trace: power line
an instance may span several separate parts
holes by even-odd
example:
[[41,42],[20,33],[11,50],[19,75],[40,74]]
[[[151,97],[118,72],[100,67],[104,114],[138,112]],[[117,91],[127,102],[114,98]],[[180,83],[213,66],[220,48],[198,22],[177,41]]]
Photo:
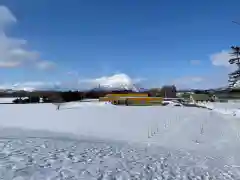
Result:
[[238,25],[240,25],[240,23],[236,21],[232,21],[232,23],[234,23]]

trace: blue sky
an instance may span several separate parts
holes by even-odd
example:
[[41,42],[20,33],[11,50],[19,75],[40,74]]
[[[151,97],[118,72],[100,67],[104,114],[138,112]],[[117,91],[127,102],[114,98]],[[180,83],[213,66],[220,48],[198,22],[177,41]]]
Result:
[[[234,20],[240,21],[240,0],[222,0],[217,2],[204,0],[198,1],[187,0],[179,1],[157,0],[123,0],[119,1],[107,0],[73,0],[69,1],[47,0],[36,1],[28,0],[1,0],[0,17],[0,57],[0,82],[2,86],[13,83],[25,83],[32,84],[39,82],[48,84],[52,82],[65,83],[79,79],[83,81],[93,81],[102,77],[106,80],[117,74],[125,75],[133,80],[142,80],[141,85],[145,87],[158,87],[164,84],[175,84],[180,87],[206,87],[227,85],[227,74],[232,68],[227,63],[229,49],[231,45],[237,45],[239,41],[240,26],[230,22]],[[11,42],[14,40],[22,41],[17,43]],[[78,77],[73,76],[77,73]]]

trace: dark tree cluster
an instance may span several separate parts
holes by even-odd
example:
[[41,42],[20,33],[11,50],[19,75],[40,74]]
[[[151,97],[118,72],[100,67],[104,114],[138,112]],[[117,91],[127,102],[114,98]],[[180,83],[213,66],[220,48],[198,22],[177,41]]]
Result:
[[[108,94],[125,94],[132,93],[130,94],[139,93],[131,90],[114,90],[110,91],[102,90],[92,90],[88,91],[63,91],[65,92],[57,91],[36,91],[32,92],[22,91],[18,91],[11,93],[0,93],[0,96],[5,97],[18,97],[12,102],[17,103],[39,103],[41,98],[41,103],[61,103],[65,102],[78,101],[84,99],[98,99],[98,98],[106,96]],[[163,88],[159,89],[146,90],[140,93],[145,93],[149,96],[156,97],[162,97],[175,98],[176,96],[176,87],[174,86],[164,86]]]
[[162,97],[161,89],[159,88],[153,88],[151,89],[147,92],[150,97]]
[[96,91],[92,90],[92,91],[85,92],[84,97],[88,99],[93,99],[106,96],[108,94],[126,94],[130,93],[133,94],[138,92],[135,92],[131,90],[121,90],[105,91],[106,90]]
[[[115,93],[125,94],[130,93],[137,93],[132,91],[127,90],[117,91],[96,91],[92,90],[90,91],[83,92],[75,91],[66,91],[62,92],[56,91],[39,91],[31,92],[19,91],[15,92],[11,95],[8,94],[9,97],[18,97],[12,102],[17,103],[33,103],[40,102],[40,98],[42,99],[41,103],[60,103],[65,102],[78,101],[84,99],[96,99],[100,97],[102,97],[108,94]],[[3,95],[2,97],[7,97]]]
[[68,102],[82,100],[84,98],[84,94],[83,92],[73,91],[70,91],[66,92],[60,92],[60,94],[59,94],[62,101],[64,102]]
[[35,96],[35,97],[20,98],[18,98],[14,100],[13,99],[13,103],[19,104],[32,103],[39,103],[40,101],[40,97]]
[[[106,96],[108,94],[125,94],[132,93],[130,94],[138,93],[131,90],[123,90],[107,91],[101,90],[95,91],[97,90],[93,90],[89,91],[83,92],[74,91],[62,92],[54,93],[50,96],[48,97],[50,98],[52,102],[63,102],[78,101],[84,99],[98,99],[98,98]],[[144,92],[147,93],[149,92]]]
[[207,90],[194,90],[192,91],[196,94],[212,94]]

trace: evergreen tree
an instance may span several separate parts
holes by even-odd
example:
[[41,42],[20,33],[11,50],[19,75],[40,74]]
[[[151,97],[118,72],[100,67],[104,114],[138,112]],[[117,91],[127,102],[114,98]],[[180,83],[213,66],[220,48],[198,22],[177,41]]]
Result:
[[229,81],[228,79],[229,84],[229,88],[233,88],[236,83],[240,78],[240,47],[238,46],[233,46],[231,47],[232,51],[231,53],[230,53],[232,57],[229,59],[229,63],[232,64],[236,64],[238,66],[237,70],[229,74]]

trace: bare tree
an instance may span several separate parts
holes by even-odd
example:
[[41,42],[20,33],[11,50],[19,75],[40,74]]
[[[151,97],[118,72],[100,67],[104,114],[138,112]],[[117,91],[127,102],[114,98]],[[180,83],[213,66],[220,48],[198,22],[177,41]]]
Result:
[[65,102],[64,101],[62,97],[61,98],[60,93],[56,93],[58,92],[50,94],[48,98],[53,104],[57,106],[57,110],[59,110],[61,105],[61,103]]

